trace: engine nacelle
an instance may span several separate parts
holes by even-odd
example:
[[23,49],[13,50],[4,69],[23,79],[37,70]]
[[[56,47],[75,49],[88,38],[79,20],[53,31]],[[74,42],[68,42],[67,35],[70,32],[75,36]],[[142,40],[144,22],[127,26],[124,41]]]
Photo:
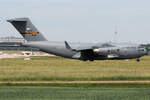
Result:
[[96,54],[101,55],[106,55],[110,54],[110,50],[109,50],[105,48],[97,48],[99,49],[95,49],[92,51]]
[[117,48],[95,48],[97,49],[93,49],[93,52],[96,54],[101,55],[105,55],[116,54],[121,50]]

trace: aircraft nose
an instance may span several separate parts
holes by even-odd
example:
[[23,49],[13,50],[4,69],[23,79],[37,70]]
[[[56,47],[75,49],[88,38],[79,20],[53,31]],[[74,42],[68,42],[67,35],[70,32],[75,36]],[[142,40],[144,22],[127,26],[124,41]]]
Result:
[[148,51],[146,49],[145,51],[145,55],[148,55]]
[[139,48],[138,51],[140,55],[145,56],[143,55],[148,55],[148,51],[144,48]]
[[143,55],[148,55],[148,52],[145,48],[143,51]]

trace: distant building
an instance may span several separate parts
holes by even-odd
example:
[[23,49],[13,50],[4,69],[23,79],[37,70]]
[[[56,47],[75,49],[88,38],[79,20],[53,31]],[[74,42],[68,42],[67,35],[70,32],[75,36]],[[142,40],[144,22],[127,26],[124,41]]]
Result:
[[22,46],[22,43],[26,42],[25,41],[25,39],[24,38],[14,37],[0,37],[0,50],[18,50],[31,51],[38,51],[38,49],[29,47],[26,47]]
[[0,42],[19,42],[24,43],[25,41],[25,39],[24,38],[16,37],[10,36],[12,37],[0,37]]

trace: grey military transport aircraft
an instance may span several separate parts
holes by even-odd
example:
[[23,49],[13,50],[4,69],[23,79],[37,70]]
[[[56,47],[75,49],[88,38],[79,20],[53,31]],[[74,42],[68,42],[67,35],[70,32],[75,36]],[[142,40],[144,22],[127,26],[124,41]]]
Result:
[[49,41],[43,36],[41,32],[39,32],[35,26],[32,23],[29,18],[17,18],[13,19],[7,20],[9,22],[13,25],[26,40],[28,42],[26,42],[21,45],[26,46],[37,48],[42,51],[48,53],[67,58],[76,59],[85,61],[90,60],[88,61],[100,60],[104,60],[123,59],[137,59],[137,61],[140,61],[140,57],[141,57],[147,54],[147,50],[146,49],[141,47],[138,45],[131,46],[127,45],[127,46],[111,44],[111,43],[71,43],[66,42],[68,41],[62,42],[53,42]]

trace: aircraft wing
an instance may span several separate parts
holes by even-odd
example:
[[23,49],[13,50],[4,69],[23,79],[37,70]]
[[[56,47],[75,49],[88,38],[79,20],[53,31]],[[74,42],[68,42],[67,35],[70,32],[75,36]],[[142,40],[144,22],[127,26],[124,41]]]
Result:
[[97,46],[94,44],[83,44],[79,46],[75,47],[75,48],[70,46],[66,40],[65,43],[66,48],[74,51],[86,51],[93,50],[93,49],[102,47],[102,45],[97,45]]
[[101,43],[94,44],[96,43],[86,44],[82,44],[76,47],[75,48],[70,46],[66,40],[65,43],[66,48],[74,51],[86,51],[93,50],[99,48],[104,48],[115,47],[117,46],[110,44],[106,43],[100,44]]
[[83,46],[75,49],[78,51],[84,51],[89,50],[93,50],[93,47],[91,46]]
[[80,46],[75,50],[80,51],[93,50],[94,49],[101,48],[114,47],[116,46],[106,43],[102,43],[104,44],[96,44],[82,45]]

